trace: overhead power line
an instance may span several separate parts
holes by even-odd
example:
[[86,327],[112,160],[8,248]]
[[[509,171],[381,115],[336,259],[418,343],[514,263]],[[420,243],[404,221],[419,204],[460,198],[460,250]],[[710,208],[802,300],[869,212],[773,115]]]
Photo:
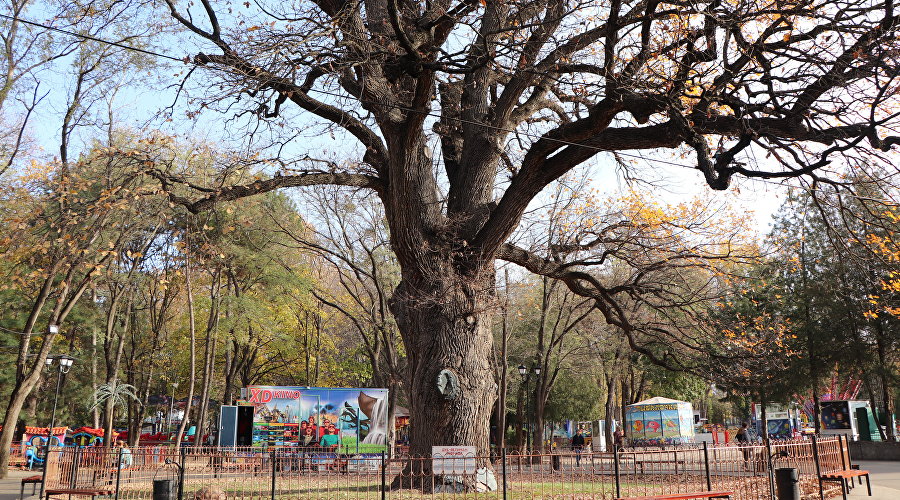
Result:
[[60,33],[79,38],[113,46],[175,61],[184,62],[184,60],[171,56],[117,42],[112,41],[63,29],[40,23],[10,16],[0,13],[0,17],[14,22],[18,22],[43,29]]

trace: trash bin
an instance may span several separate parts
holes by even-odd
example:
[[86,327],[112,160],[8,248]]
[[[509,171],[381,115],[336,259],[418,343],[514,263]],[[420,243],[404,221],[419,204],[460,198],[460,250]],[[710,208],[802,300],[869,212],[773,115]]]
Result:
[[779,468],[775,470],[776,496],[778,500],[800,500],[799,477],[799,470],[795,468]]
[[176,500],[176,494],[175,481],[168,479],[162,479],[160,480],[153,480],[153,491],[152,500]]
[[552,469],[558,472],[561,468],[561,459],[560,455],[554,453],[554,454],[551,455],[551,459]]

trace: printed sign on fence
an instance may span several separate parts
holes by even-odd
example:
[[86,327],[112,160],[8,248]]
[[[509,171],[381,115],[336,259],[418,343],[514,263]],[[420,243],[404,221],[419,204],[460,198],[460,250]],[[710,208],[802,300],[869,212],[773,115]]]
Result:
[[458,475],[465,474],[476,474],[476,447],[472,446],[432,446],[433,473],[438,474]]

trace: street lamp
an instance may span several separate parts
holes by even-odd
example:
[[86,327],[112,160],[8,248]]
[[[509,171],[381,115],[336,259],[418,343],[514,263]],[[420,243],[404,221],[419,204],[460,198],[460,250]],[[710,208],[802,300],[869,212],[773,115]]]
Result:
[[[53,429],[55,425],[55,419],[59,394],[61,389],[62,377],[64,374],[68,373],[74,362],[74,358],[66,355],[58,355],[49,357],[45,359],[45,368],[49,371],[55,363],[58,364],[57,381],[55,393],[47,439],[45,445],[43,476],[42,478],[40,498],[43,498],[44,490],[44,486],[46,483],[46,474],[49,463],[50,453],[50,445],[53,434]],[[51,325],[48,332],[52,334],[58,333],[58,327]]]

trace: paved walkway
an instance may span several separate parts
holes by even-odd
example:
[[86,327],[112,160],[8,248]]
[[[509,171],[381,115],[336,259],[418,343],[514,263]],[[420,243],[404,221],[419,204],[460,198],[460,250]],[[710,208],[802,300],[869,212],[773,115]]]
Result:
[[848,498],[859,499],[882,500],[900,500],[900,462],[892,461],[859,461],[860,469],[869,470],[872,483],[873,496],[869,497],[864,483],[862,486],[857,485],[851,492]]
[[[19,498],[21,483],[22,478],[40,474],[41,470],[33,471],[27,471],[10,469],[7,478],[0,480],[0,500],[15,500]],[[31,485],[26,485],[25,492],[27,498],[38,499],[37,492],[39,490],[39,484],[34,496],[28,497],[32,489]]]

